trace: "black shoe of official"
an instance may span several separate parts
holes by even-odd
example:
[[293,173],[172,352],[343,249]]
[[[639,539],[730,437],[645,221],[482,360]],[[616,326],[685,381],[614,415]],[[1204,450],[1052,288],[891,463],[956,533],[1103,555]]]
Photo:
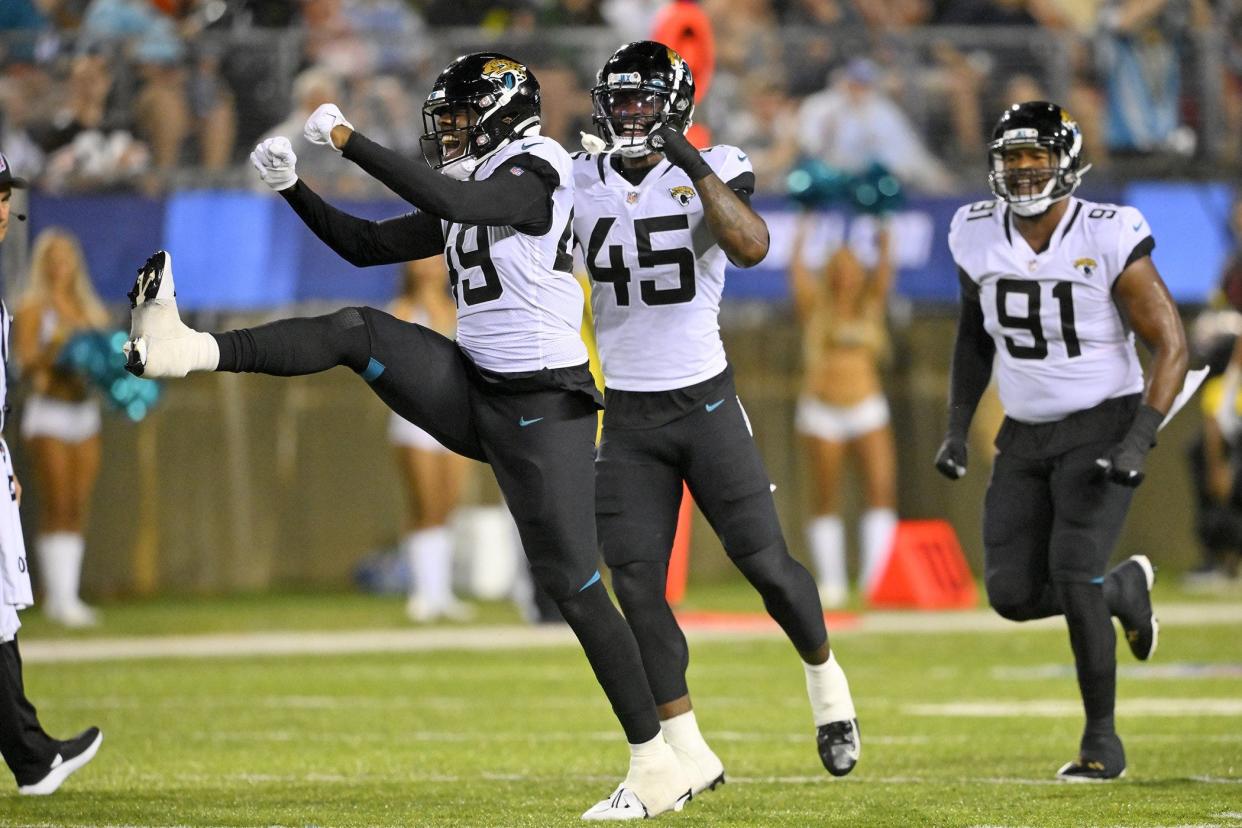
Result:
[[1101,782],[1123,777],[1126,770],[1126,763],[1124,751],[1121,740],[1113,734],[1105,737],[1084,737],[1077,759],[1062,766],[1055,775],[1058,780],[1072,782]]
[[1151,590],[1155,580],[1155,568],[1145,555],[1134,555],[1109,572],[1107,578],[1114,582],[1116,607],[1109,607],[1118,618],[1125,633],[1127,643],[1136,659],[1143,661],[1148,660],[1157,649],[1159,626],[1154,614],[1151,598]]
[[817,727],[817,748],[825,769],[834,776],[841,777],[850,773],[858,761],[861,750],[861,744],[857,718],[832,722]]
[[94,757],[102,741],[103,735],[97,727],[91,727],[71,739],[59,742],[57,753],[52,758],[47,769],[42,776],[24,784],[19,784],[19,793],[23,795],[48,795],[54,793],[71,774],[85,765]]

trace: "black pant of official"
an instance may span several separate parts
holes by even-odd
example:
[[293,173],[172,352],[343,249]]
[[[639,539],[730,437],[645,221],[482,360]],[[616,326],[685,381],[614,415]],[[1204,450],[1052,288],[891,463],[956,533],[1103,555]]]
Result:
[[39,722],[36,710],[25,694],[21,657],[16,637],[12,641],[0,643],[0,753],[20,785],[33,784],[45,775],[60,744],[45,732]]

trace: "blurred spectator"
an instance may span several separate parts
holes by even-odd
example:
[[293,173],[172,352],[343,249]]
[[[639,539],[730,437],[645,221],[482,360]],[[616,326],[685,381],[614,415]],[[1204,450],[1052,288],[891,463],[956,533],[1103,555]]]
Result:
[[941,0],[930,21],[937,25],[990,25],[1005,26],[1042,25],[1054,28],[1061,28],[1069,24],[1055,0]]
[[[471,607],[457,599],[452,590],[453,539],[450,524],[453,513],[459,505],[464,479],[470,467],[469,459],[445,448],[433,436],[391,411],[388,434],[405,487],[407,501],[406,528],[399,545],[409,565],[411,578],[406,607],[407,618],[419,624],[441,619],[466,620],[474,614]],[[428,327],[451,338],[456,328],[456,307],[447,290],[448,278],[443,258],[433,257],[405,263],[401,270],[401,291],[387,309],[396,318]]]
[[48,229],[39,234],[34,243],[29,284],[16,313],[13,331],[14,354],[30,390],[23,407],[21,433],[32,451],[39,494],[38,534],[36,544],[45,615],[52,621],[71,627],[94,626],[98,621],[95,611],[80,599],[79,588],[88,514],[101,459],[100,406],[85,376],[59,362],[64,347],[76,334],[105,328],[108,317],[93,288],[77,238],[64,230]]
[[[299,73],[293,84],[293,108],[284,120],[267,131],[263,137],[283,136],[289,139],[296,155],[298,176],[314,189],[325,194],[339,194],[343,192],[357,192],[362,185],[348,182],[347,169],[353,165],[342,165],[338,154],[324,147],[313,145],[304,138],[303,130],[306,120],[314,110],[324,103],[335,103],[344,106],[348,103],[342,99],[342,87],[338,77],[334,72],[322,67],[313,66]],[[267,190],[256,178],[254,186]],[[413,126],[414,130],[421,134],[421,126]]]
[[880,369],[890,347],[885,325],[889,291],[895,276],[889,227],[882,223],[875,231],[876,257],[874,267],[867,269],[847,245],[836,249],[823,267],[812,270],[802,256],[812,214],[804,214],[800,219],[793,244],[789,272],[795,312],[803,334],[804,377],[794,424],[805,445],[813,473],[812,516],[806,528],[822,604],[830,608],[844,606],[848,597],[845,533],[841,512],[846,456],[857,460],[864,482],[865,508],[860,527],[859,592],[864,596],[884,569],[896,524],[896,449]]
[[[601,0],[559,0],[559,2],[544,3],[538,15],[538,23],[540,27],[571,26],[590,26],[595,27],[607,25],[601,7]],[[539,74],[541,84],[543,75]]]
[[3,0],[0,5],[0,64],[35,64],[41,39],[52,34],[52,22],[48,14],[57,4],[57,0]]
[[[1208,309],[1199,316],[1191,330],[1191,343],[1198,359],[1208,363],[1212,373],[1200,392],[1200,402],[1203,415],[1202,430],[1188,447],[1187,459],[1196,500],[1196,530],[1202,555],[1200,564],[1186,574],[1187,587],[1212,588],[1237,583],[1239,556],[1242,551],[1242,453],[1226,437],[1215,415],[1225,403],[1226,385],[1222,377],[1242,324],[1242,316],[1232,309]],[[1235,395],[1231,403],[1235,416],[1242,411],[1239,407],[1242,399]]]
[[789,139],[798,133],[797,102],[785,92],[779,78],[769,73],[754,73],[742,80],[742,98],[744,102],[731,117],[722,120],[715,134],[715,141],[739,147],[748,154],[753,165],[757,191],[783,191],[785,177],[796,160],[798,150],[796,142]]
[[939,160],[928,151],[914,126],[897,105],[878,89],[879,69],[872,60],[857,57],[849,63],[828,88],[805,99],[798,113],[799,131],[795,138],[802,153],[818,159],[847,174],[860,173],[877,161],[913,189],[933,194],[952,192],[954,182]]
[[1182,155],[1191,155],[1195,147],[1195,133],[1181,124],[1181,49],[1192,28],[1209,24],[1210,14],[1203,0],[1106,0],[1100,11],[1096,54],[1107,90],[1108,124],[1108,145],[1113,151],[1145,153],[1167,151]]
[[538,66],[531,69],[540,82],[542,102],[541,134],[551,137],[572,151],[579,143],[580,132],[594,133],[591,98],[588,90],[570,68],[551,66]]
[[47,156],[43,184],[50,190],[111,188],[137,185],[150,168],[150,152],[144,144],[133,136],[126,121],[109,108],[109,94],[112,88],[112,75],[108,60],[100,53],[86,53],[73,59],[67,83],[67,96],[64,104],[52,113],[49,120],[32,128],[32,133]]
[[47,79],[42,73],[16,73],[0,78],[0,146],[6,147],[6,157],[15,169],[22,169],[28,179],[39,179],[44,166],[45,154],[31,132],[35,116],[35,108],[43,93],[42,87]]

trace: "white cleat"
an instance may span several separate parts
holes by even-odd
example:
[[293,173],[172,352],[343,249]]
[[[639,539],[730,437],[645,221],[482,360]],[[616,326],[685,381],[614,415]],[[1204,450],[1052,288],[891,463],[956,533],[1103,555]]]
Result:
[[693,795],[686,774],[672,748],[666,744],[662,755],[639,762],[632,758],[628,775],[609,798],[598,803],[583,814],[581,819],[591,821],[612,821],[649,818],[668,811],[680,811]]
[[139,270],[133,289],[127,294],[131,304],[131,330],[129,339],[122,348],[126,358],[126,370],[140,377],[184,377],[202,363],[203,335],[182,323],[177,309],[170,253],[161,250],[150,256]]
[[710,791],[726,783],[723,763],[715,753],[709,749],[694,754],[672,746],[681,766],[689,780],[692,796],[696,797],[706,791]]

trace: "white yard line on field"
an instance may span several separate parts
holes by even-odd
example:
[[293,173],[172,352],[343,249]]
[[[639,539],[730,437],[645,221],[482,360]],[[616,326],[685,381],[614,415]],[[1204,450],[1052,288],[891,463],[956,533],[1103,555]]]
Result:
[[[32,663],[173,658],[193,658],[405,652],[506,650],[569,646],[577,643],[567,626],[502,625],[428,629],[271,632],[161,636],[145,636],[59,640],[22,639],[22,658]],[[859,634],[913,634],[1011,631],[1015,625],[986,610],[941,612],[872,612],[841,618],[838,624],[829,623],[835,637]],[[688,635],[696,640],[781,637],[781,630],[765,616],[743,613],[690,614],[683,624]],[[1162,627],[1242,625],[1242,603],[1236,604],[1175,604],[1158,607]],[[1062,619],[1052,618],[1023,624],[1023,628],[1062,629]]]

